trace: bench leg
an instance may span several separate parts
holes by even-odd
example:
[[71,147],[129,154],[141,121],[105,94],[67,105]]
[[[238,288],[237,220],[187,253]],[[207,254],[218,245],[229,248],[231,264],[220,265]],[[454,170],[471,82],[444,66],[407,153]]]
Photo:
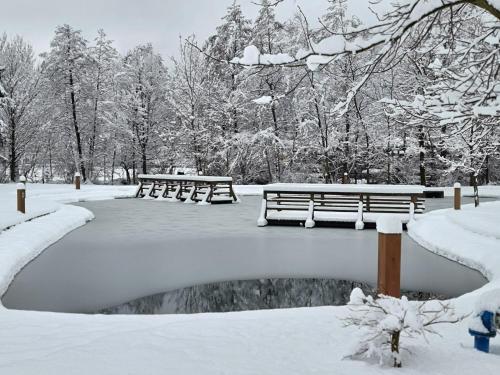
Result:
[[266,216],[267,218],[267,200],[263,198],[261,206],[261,210],[260,215],[257,221],[257,225],[260,227],[262,227],[267,226],[268,222]]
[[409,222],[411,222],[415,220],[415,204],[414,202],[410,202],[409,217]]
[[309,204],[308,215],[307,219],[305,223],[305,228],[312,228],[315,226],[314,215],[314,201],[312,200],[310,200]]
[[363,214],[363,202],[361,199],[358,203],[358,213],[357,220],[355,224],[355,229],[358,230],[362,230],[364,229]]

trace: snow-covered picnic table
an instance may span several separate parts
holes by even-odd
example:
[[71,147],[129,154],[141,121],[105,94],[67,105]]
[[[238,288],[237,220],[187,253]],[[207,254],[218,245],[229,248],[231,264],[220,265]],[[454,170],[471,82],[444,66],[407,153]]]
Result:
[[136,197],[147,198],[151,198],[160,200],[179,201],[209,203],[226,203],[237,202],[238,198],[235,193],[233,187],[233,181],[231,177],[221,176],[176,175],[162,175],[164,174],[152,175],[142,174],[138,176],[139,184]]
[[412,219],[414,214],[422,214],[425,208],[423,199],[424,187],[416,185],[387,185],[351,184],[286,184],[281,183],[268,185],[263,188],[263,200],[258,225],[263,226],[275,222],[304,222],[306,227],[310,228],[315,226],[316,222],[354,222],[356,229],[364,229],[364,223],[374,223],[381,215],[388,214],[398,215],[403,223],[407,223]]

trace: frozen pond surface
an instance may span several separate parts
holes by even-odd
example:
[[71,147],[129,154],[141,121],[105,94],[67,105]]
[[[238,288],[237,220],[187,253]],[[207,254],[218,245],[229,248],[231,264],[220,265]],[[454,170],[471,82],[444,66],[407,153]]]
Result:
[[[263,278],[326,278],[376,283],[377,263],[377,234],[375,230],[356,231],[352,229],[332,228],[316,228],[308,230],[300,227],[269,226],[260,229],[256,225],[260,204],[260,197],[244,197],[241,204],[204,206],[134,199],[91,202],[80,204],[95,213],[95,220],[74,231],[46,250],[19,273],[2,299],[7,308],[69,312],[91,312],[110,307],[138,298],[205,283],[232,280],[253,280]],[[480,287],[487,281],[477,272],[429,252],[416,244],[405,234],[403,238],[402,271],[402,288],[407,290],[431,292],[448,296],[455,296]],[[427,210],[451,206],[451,199],[427,199]]]

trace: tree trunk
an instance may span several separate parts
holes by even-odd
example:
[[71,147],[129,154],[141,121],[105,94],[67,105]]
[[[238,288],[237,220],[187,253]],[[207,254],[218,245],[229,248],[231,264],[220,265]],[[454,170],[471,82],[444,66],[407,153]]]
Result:
[[424,139],[424,135],[423,128],[421,125],[419,128],[418,138],[419,144],[419,167],[420,181],[420,185],[425,186],[426,186],[426,174],[425,162],[425,158],[424,145],[425,147]]
[[75,134],[77,146],[78,159],[78,163],[82,177],[83,182],[85,182],[87,177],[86,175],[86,171],[83,159],[83,155],[82,148],[80,130],[78,124],[77,118],[76,103],[74,87],[73,75],[71,69],[69,73],[70,97],[71,101],[72,115],[73,123]]
[[[94,178],[93,173],[94,166],[95,146],[97,134],[97,123],[98,99],[98,95],[97,93],[94,103],[94,111],[91,136],[89,148],[89,178],[92,179]],[[97,92],[99,89],[99,83],[98,81],[97,88]]]
[[479,201],[479,196],[477,178],[475,172],[472,172],[470,176],[470,185],[473,186],[474,194],[474,201],[475,207],[478,207],[480,202]]
[[[276,166],[276,173],[277,181],[280,182],[281,180],[281,172],[282,174],[281,165],[281,157],[280,148],[278,144],[276,147],[275,145]],[[274,101],[271,105],[271,109],[273,122],[274,126],[274,134],[277,139],[279,139],[279,133],[277,117]]]
[[10,176],[10,180],[11,182],[15,182],[18,174],[17,167],[16,143],[16,126],[14,118],[11,118],[10,125],[10,149],[9,162]]
[[141,144],[141,156],[142,168],[142,172],[143,174],[147,174],[147,159],[146,146],[145,144]]
[[402,367],[402,364],[399,358],[399,346],[400,332],[398,331],[391,334],[391,351],[393,354],[394,361],[393,366],[394,367],[398,368]]
[[114,172],[115,168],[116,152],[116,147],[113,151],[113,154],[111,168],[111,185],[114,185]]

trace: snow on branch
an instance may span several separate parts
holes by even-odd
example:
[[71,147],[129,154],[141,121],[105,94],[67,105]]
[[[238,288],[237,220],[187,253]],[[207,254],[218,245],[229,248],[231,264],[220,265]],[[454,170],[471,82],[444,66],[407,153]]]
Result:
[[261,55],[256,46],[250,46],[248,52],[246,49],[243,58],[235,57],[230,63],[248,66],[266,66],[287,65],[300,63],[313,65],[330,63],[333,57],[349,53],[361,53],[383,44],[393,44],[402,38],[416,24],[445,9],[467,3],[481,7],[500,20],[500,2],[495,0],[407,0],[400,2],[387,12],[376,16],[380,19],[377,24],[369,27],[354,29],[342,34],[334,34],[325,38],[318,43],[310,42],[311,48],[307,50],[301,50],[293,57],[286,54],[268,55]]

